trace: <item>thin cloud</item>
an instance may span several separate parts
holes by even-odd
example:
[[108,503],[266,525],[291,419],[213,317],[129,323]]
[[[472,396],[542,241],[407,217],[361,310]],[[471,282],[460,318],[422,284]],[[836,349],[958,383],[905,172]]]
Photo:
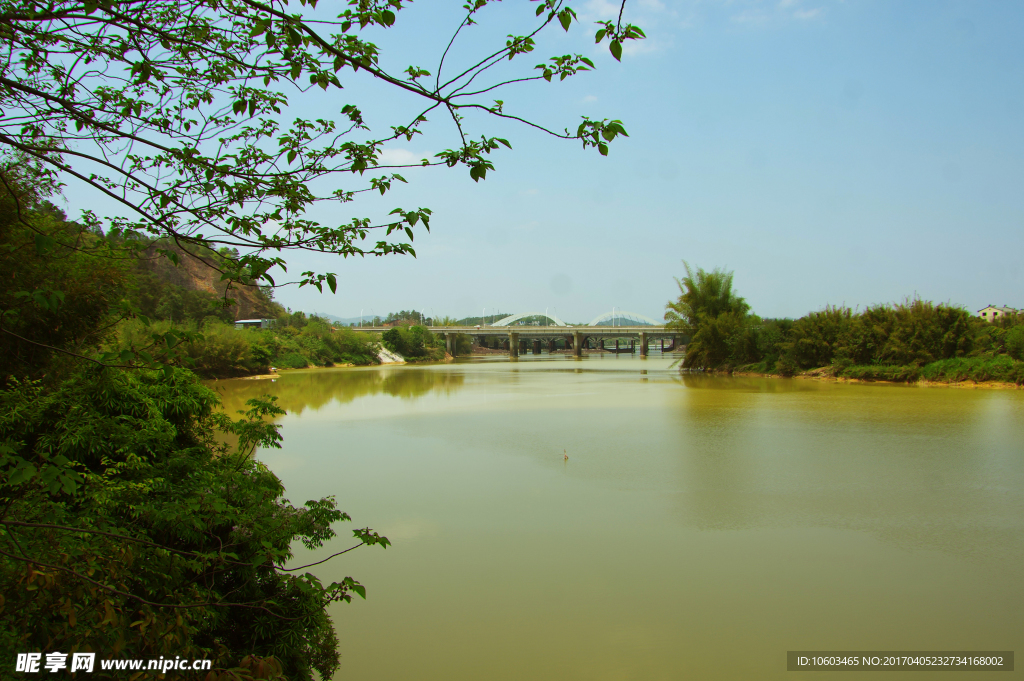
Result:
[[764,10],[756,9],[747,9],[731,17],[732,22],[747,24],[762,24],[767,22],[769,18],[768,14]]
[[409,150],[401,148],[387,148],[382,150],[379,159],[380,165],[392,166],[407,165],[420,165],[424,159],[429,157],[429,154],[424,154],[413,152]]
[[823,16],[823,9],[819,7],[801,7],[803,0],[779,0],[771,4],[763,4],[754,0],[746,2],[727,2],[725,6],[731,6],[735,13],[730,18],[732,22],[752,26],[776,26],[783,25],[794,20],[799,21],[807,21]]
[[794,18],[801,20],[807,20],[815,18],[821,14],[821,8],[813,8],[815,9],[802,10],[798,10],[793,13]]

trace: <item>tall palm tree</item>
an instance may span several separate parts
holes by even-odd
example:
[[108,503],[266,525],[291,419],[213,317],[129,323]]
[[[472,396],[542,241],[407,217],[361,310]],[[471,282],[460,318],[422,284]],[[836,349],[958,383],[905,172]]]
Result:
[[751,309],[744,299],[732,291],[733,273],[717,268],[709,272],[699,267],[695,270],[684,260],[686,276],[681,279],[676,279],[681,294],[678,301],[667,303],[665,317],[668,328],[684,332],[692,332],[700,326],[702,320],[711,320],[728,313],[733,313],[743,316]]

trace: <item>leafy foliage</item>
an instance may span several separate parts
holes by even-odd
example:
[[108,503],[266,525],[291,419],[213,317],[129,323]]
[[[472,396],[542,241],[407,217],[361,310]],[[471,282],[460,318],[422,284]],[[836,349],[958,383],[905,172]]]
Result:
[[[538,1],[534,29],[526,35],[512,35],[492,52],[469,60],[470,68],[455,70],[446,61],[461,35],[481,19],[491,0],[472,0],[435,68],[415,66],[394,73],[382,66],[381,48],[367,38],[395,26],[408,1],[352,2],[339,15],[308,0],[289,6],[288,1],[208,0],[180,3],[163,0],[91,0],[84,5],[70,0],[0,0],[0,37],[9,48],[0,53],[0,103],[6,115],[0,123],[0,146],[34,161],[49,180],[70,176],[118,202],[127,214],[106,218],[108,231],[170,239],[179,246],[239,249],[221,268],[231,282],[276,284],[271,269],[286,269],[281,251],[306,250],[347,256],[413,254],[414,228],[429,228],[430,208],[397,206],[379,219],[349,214],[336,224],[322,224],[307,214],[317,204],[337,203],[335,213],[348,214],[352,203],[366,193],[385,194],[407,179],[382,162],[383,145],[416,137],[435,113],[449,119],[455,145],[413,166],[464,168],[476,182],[495,169],[493,154],[511,142],[474,129],[477,121],[515,121],[607,154],[609,142],[627,133],[619,120],[584,118],[575,132],[559,132],[516,115],[504,101],[490,98],[507,85],[564,79],[595,68],[584,55],[558,55],[522,74],[506,63],[534,50],[539,33],[549,28],[569,29],[578,17],[562,0]],[[420,105],[375,133],[357,103],[342,103],[335,117],[313,120],[290,115],[291,98],[314,88],[343,95],[343,81],[359,80],[414,99]],[[625,41],[644,39],[643,30],[623,22],[621,9],[617,23],[605,22],[595,36],[619,61]],[[306,271],[298,283],[336,291],[336,274]]]
[[[120,303],[130,283],[129,267],[126,261],[117,258],[102,238],[78,224],[66,221],[64,214],[39,195],[47,190],[24,173],[0,173],[0,263],[4,284],[0,289],[0,370],[0,383],[11,375],[39,378],[48,371],[63,371],[62,364],[53,365],[59,347],[73,352],[94,346],[111,335],[112,309]],[[101,258],[83,255],[83,249],[92,247]]]
[[396,326],[385,331],[381,336],[382,344],[389,350],[398,354],[407,359],[441,359],[444,355],[444,347],[442,339],[423,326],[416,326],[406,327]]
[[743,330],[748,324],[747,314],[750,306],[732,291],[733,274],[719,269],[708,272],[698,267],[695,271],[684,261],[686,276],[677,282],[680,289],[680,296],[677,301],[668,303],[665,316],[667,328],[691,335],[683,366],[690,368],[715,368],[727,362],[735,355],[743,357],[753,356],[753,350],[756,346],[756,338],[743,334]]
[[732,273],[717,270],[710,272],[686,266],[687,276],[679,281],[681,297],[667,305],[666,319],[670,328],[693,334],[684,361],[684,368],[726,371],[738,369],[789,376],[805,370],[828,368],[828,374],[867,380],[914,381],[921,379],[949,381],[970,380],[995,380],[1024,382],[1024,324],[1010,317],[990,325],[962,308],[913,299],[892,305],[875,305],[861,312],[830,306],[795,320],[763,319],[749,313],[745,301],[732,291]]
[[[280,436],[269,420],[281,414],[272,397],[253,398],[239,421],[216,412],[216,396],[182,365],[212,372],[283,358],[294,363],[343,356],[355,347],[314,320],[289,312],[275,335],[239,336],[217,324],[229,318],[210,297],[168,286],[153,293],[131,287],[131,270],[147,250],[175,265],[197,259],[217,269],[224,286],[277,286],[289,251],[304,250],[343,256],[413,254],[414,229],[429,229],[430,208],[398,206],[374,219],[354,213],[352,203],[367,193],[384,195],[407,180],[382,162],[384,144],[416,137],[434,112],[450,120],[453,146],[415,166],[462,168],[477,182],[495,169],[494,154],[512,143],[471,128],[479,120],[515,121],[606,154],[609,142],[627,133],[621,121],[584,119],[575,132],[557,132],[518,116],[489,93],[517,82],[565,79],[595,66],[579,54],[553,58],[524,78],[497,66],[534,50],[536,35],[550,26],[568,30],[577,15],[560,0],[537,2],[535,31],[509,40],[462,72],[444,73],[447,52],[484,11],[490,0],[472,0],[433,73],[417,65],[395,74],[381,67],[380,50],[366,35],[394,26],[407,1],[351,2],[336,18],[317,8],[315,0],[259,2],[252,0],[85,0],[0,0],[0,198],[0,260],[7,282],[0,292],[0,645],[0,665],[18,650],[47,647],[142,657],[164,654],[213,658],[219,668],[209,679],[331,677],[337,666],[337,640],[324,608],[366,590],[351,577],[330,585],[283,568],[295,538],[311,549],[334,537],[333,522],[348,519],[330,498],[292,506],[275,475],[251,458],[256,448],[276,446]],[[347,102],[329,120],[294,117],[289,98],[315,88],[340,93],[343,78],[358,78],[417,99],[422,107],[374,133],[357,105]],[[73,223],[46,201],[60,192],[62,180],[79,182],[123,212],[101,217],[88,209]],[[598,33],[618,60],[623,41],[643,38],[642,31],[622,22]],[[337,291],[336,274],[306,271],[296,283]],[[409,329],[397,337],[427,352],[437,347],[430,333]],[[390,543],[367,528],[353,531],[359,546]],[[324,203],[338,222],[323,225],[309,214]]]
[[[0,576],[8,586],[0,616],[1,664],[13,664],[14,651],[36,648],[107,652],[127,657],[153,657],[170,654],[213,659],[220,668],[236,667],[245,652],[276,659],[293,679],[328,678],[337,666],[337,640],[324,608],[328,603],[366,594],[364,587],[351,578],[325,585],[311,575],[282,570],[296,538],[311,549],[334,537],[333,522],[349,519],[329,497],[296,508],[283,499],[281,481],[251,456],[255,448],[279,446],[277,427],[266,420],[282,413],[272,397],[250,399],[242,419],[232,420],[215,410],[218,397],[186,371],[133,373],[92,367],[50,391],[33,382],[19,382],[0,395],[0,501],[6,510],[0,522]],[[389,543],[368,529],[356,530],[357,545]],[[219,433],[233,436],[237,447],[216,443]]]

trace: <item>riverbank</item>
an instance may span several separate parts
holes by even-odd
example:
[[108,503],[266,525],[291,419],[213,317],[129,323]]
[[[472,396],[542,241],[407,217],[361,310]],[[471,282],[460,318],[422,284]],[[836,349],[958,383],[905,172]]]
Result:
[[[792,378],[847,383],[886,383],[910,385],[971,388],[1006,389],[1024,389],[1024,363],[1003,355],[992,358],[977,357],[942,360],[921,366],[886,366],[882,365],[856,366],[825,366],[794,374]],[[745,370],[741,369],[736,371],[716,372],[740,376],[784,377],[780,374]]]

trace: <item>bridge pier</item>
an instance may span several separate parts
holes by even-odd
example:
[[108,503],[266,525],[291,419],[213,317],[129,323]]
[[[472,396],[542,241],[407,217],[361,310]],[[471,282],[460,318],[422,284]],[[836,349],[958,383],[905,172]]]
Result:
[[519,357],[519,333],[510,331],[508,341],[510,359]]
[[646,332],[641,331],[639,334],[640,340],[639,339],[640,347],[640,354],[641,358],[646,358],[648,355],[648,341]]
[[573,331],[573,352],[574,356],[578,358],[582,356],[582,339],[580,331]]
[[541,355],[541,339],[533,339],[533,355]]
[[548,344],[548,349],[549,353],[555,352],[556,348],[556,340],[554,339],[549,339]]

